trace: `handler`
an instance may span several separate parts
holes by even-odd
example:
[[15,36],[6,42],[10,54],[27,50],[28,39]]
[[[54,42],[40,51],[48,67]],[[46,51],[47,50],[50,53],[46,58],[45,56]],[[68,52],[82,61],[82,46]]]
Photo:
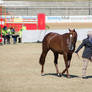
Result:
[[82,56],[83,60],[82,73],[82,77],[83,79],[87,79],[89,77],[86,76],[86,72],[89,61],[92,62],[92,31],[88,31],[87,37],[88,38],[84,39],[75,52],[77,55],[78,53],[83,46],[84,48],[84,50]]

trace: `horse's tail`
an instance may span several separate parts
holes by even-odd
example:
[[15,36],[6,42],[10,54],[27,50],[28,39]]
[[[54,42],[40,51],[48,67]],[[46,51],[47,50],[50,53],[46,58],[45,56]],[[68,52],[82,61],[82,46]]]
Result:
[[39,60],[39,64],[44,65],[46,56],[48,51],[44,52],[42,52],[42,53]]
[[49,51],[49,35],[53,34],[52,33],[48,33],[44,38],[42,42],[42,52],[40,57],[39,62],[41,65],[44,65],[46,56],[48,51]]
[[39,64],[44,65],[46,56],[48,51],[49,51],[48,47],[44,44],[42,46],[42,52],[39,60]]

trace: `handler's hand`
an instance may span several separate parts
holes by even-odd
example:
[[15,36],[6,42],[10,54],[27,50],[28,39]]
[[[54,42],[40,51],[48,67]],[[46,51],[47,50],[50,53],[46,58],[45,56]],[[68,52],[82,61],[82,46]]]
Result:
[[76,54],[79,59],[80,59],[80,58],[79,54],[75,51]]

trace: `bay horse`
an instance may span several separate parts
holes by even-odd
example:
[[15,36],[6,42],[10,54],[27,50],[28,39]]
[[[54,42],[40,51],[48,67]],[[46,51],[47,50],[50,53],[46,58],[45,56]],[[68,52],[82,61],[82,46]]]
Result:
[[54,62],[56,70],[58,76],[60,76],[60,74],[58,68],[58,60],[57,62],[58,58],[58,55],[61,54],[63,55],[65,63],[65,67],[67,67],[63,70],[62,75],[66,72],[67,74],[68,79],[70,76],[68,70],[69,66],[70,68],[70,63],[72,56],[73,53],[75,49],[77,38],[77,31],[76,33],[75,29],[69,29],[69,33],[67,33],[60,35],[61,34],[51,32],[47,34],[44,38],[42,42],[42,52],[40,57],[39,62],[40,63],[42,67],[41,71],[41,75],[43,75],[44,69],[45,59],[48,52],[50,49],[54,54]]

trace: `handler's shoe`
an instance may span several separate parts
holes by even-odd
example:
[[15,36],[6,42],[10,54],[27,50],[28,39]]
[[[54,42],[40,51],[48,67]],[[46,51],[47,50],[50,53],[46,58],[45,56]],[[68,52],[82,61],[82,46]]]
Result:
[[88,79],[88,77],[86,76],[84,77],[81,78],[83,79]]

